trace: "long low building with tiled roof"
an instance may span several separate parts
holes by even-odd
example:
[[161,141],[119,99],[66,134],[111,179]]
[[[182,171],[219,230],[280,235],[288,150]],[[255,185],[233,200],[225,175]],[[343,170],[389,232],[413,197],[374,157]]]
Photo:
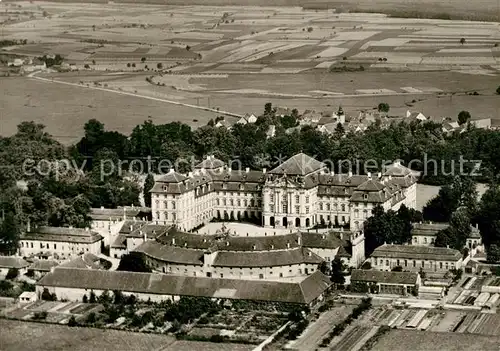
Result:
[[350,282],[352,292],[391,294],[404,295],[418,295],[418,290],[421,283],[421,278],[417,272],[404,272],[380,271],[371,269],[373,270],[352,270]]
[[79,255],[85,253],[91,253],[97,255],[101,253],[101,244],[103,237],[96,232],[88,229],[84,229],[63,227],[39,227],[27,231],[21,235],[19,246],[19,251],[22,256],[27,257],[41,253],[49,253],[60,258],[66,258]]
[[457,250],[447,248],[409,245],[386,245],[388,244],[377,247],[370,257],[371,265],[376,269],[389,271],[396,267],[400,267],[405,271],[412,271],[417,272],[421,270],[429,272],[446,272],[452,269],[461,269],[463,264],[463,255]]
[[361,231],[363,222],[371,216],[372,208],[380,204],[386,210],[391,209],[396,210],[403,204],[411,208],[416,207],[416,174],[397,162],[386,168],[384,173],[360,175],[346,174],[335,174],[329,170],[327,164],[301,153],[292,157],[268,172],[264,169],[260,171],[245,169],[234,170],[219,159],[209,156],[195,167],[194,173],[180,174],[173,170],[157,179],[152,190],[152,211],[153,221],[160,224],[174,224],[186,232],[215,218],[229,220],[251,219],[269,228],[292,228],[299,230],[312,227],[318,224],[349,225],[352,231]]
[[15,256],[0,256],[0,276],[5,277],[10,269],[15,269],[24,274],[29,266],[30,266],[30,263],[26,261],[21,257]]
[[104,291],[120,291],[125,295],[133,295],[140,300],[162,301],[169,300],[176,300],[183,296],[192,297],[203,297],[226,300],[246,300],[268,302],[276,302],[307,305],[313,305],[332,285],[329,277],[317,272],[294,282],[284,282],[196,277],[192,277],[151,273],[141,273],[64,268],[56,268],[37,282],[36,292],[40,298],[45,288],[59,299],[66,299],[72,301],[80,301],[92,291],[99,296]]

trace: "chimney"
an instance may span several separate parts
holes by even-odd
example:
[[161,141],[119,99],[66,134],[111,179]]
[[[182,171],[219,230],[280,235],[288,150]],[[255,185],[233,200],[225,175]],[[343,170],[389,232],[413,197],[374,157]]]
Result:
[[323,234],[322,237],[322,239],[326,239],[326,235]]
[[349,177],[352,177],[353,175],[352,171],[349,171],[348,174]]
[[372,176],[371,172],[368,172],[367,175],[369,180],[373,179],[372,178]]
[[287,248],[290,249],[290,244],[291,243],[287,242]]
[[267,173],[266,172],[266,168],[263,168],[262,171],[263,174]]
[[226,246],[229,246],[231,244],[228,242],[226,242]]
[[477,222],[475,225],[476,230],[477,229],[479,229],[478,226]]
[[380,172],[378,172],[378,177],[379,179],[382,178],[382,173]]
[[101,206],[100,209],[103,210],[104,210],[104,206]]
[[193,172],[188,172],[188,177],[191,178],[193,177]]
[[298,246],[301,246],[302,244],[301,240],[301,236],[300,232],[299,232],[297,240]]
[[27,232],[30,232],[31,230],[30,219],[28,219],[27,224]]
[[175,238],[172,238],[172,245],[175,245]]
[[187,242],[185,242],[184,245],[184,247],[187,247]]
[[274,249],[274,245],[272,243],[271,248],[272,251]]
[[170,174],[175,172],[175,169],[174,168],[170,168],[169,171]]
[[246,173],[249,173],[249,169],[250,171],[249,167],[245,167],[247,168],[245,169]]

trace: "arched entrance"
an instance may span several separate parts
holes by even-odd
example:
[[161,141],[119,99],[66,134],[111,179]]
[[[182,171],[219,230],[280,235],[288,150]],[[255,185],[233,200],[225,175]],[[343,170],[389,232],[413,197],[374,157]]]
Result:
[[310,220],[308,217],[306,220],[306,227],[310,227]]
[[274,216],[271,216],[270,219],[270,226],[273,226],[274,228],[275,224],[275,220]]
[[288,222],[287,217],[284,217],[282,221],[282,225],[286,228],[288,227]]
[[296,218],[295,221],[295,227],[300,227],[301,226],[300,219],[301,218]]

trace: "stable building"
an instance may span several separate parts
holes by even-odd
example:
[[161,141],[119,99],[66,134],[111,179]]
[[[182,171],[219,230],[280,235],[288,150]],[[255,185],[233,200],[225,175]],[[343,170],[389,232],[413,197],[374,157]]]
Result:
[[61,227],[40,227],[27,231],[21,235],[19,246],[19,251],[21,256],[26,257],[38,255],[42,253],[47,256],[53,256],[59,259],[64,259],[80,255],[84,253],[91,253],[97,255],[101,254],[101,246],[103,238],[101,235],[87,228],[85,229]]
[[386,271],[390,271],[396,267],[400,267],[405,271],[419,272],[421,270],[425,272],[434,272],[445,273],[453,269],[461,269],[463,265],[463,255],[457,250],[447,248],[407,245],[390,245],[385,244],[376,248],[370,257],[369,261],[374,269]]
[[408,295],[418,295],[418,290],[421,283],[421,278],[418,273],[410,272],[392,272],[372,270],[353,270],[351,276],[351,290],[358,292],[367,292],[383,294]]
[[98,296],[105,291],[120,291],[126,296],[133,295],[139,300],[164,301],[168,300],[175,301],[184,296],[191,297],[206,297],[218,300],[243,300],[267,302],[277,302],[311,306],[323,299],[324,295],[332,285],[329,277],[318,271],[311,275],[292,282],[279,282],[246,280],[180,276],[151,273],[145,273],[76,269],[57,267],[36,283],[36,293],[40,298],[45,288],[59,299],[66,299],[70,301],[82,301],[83,297],[89,296],[92,291]]

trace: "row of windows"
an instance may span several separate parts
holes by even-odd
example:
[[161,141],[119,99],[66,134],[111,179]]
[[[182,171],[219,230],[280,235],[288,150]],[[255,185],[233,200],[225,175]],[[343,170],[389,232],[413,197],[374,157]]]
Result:
[[[300,197],[299,195],[295,195],[295,202],[296,204],[300,204]],[[270,202],[274,202],[275,201],[275,197],[273,193],[271,193],[270,196]],[[286,194],[284,194],[282,199],[283,199],[284,202],[288,202],[288,195]],[[308,204],[310,200],[310,198],[309,196],[305,196],[305,203]],[[279,196],[279,193],[276,194]]]
[[[396,266],[406,267],[410,265],[415,268],[417,267],[417,263],[414,259],[409,262],[408,260],[401,260],[397,259],[396,262]],[[443,269],[444,266],[446,269],[453,268],[453,264],[450,265],[447,261],[443,266],[443,262],[439,262],[439,269]],[[421,261],[420,265],[421,269],[425,267],[425,261]],[[390,266],[390,261],[386,259],[386,266]],[[384,261],[383,259],[380,259],[380,265],[383,265]],[[430,262],[429,265],[433,265]],[[402,264],[404,261],[404,266]]]
[[[288,210],[288,205],[285,203],[283,203],[282,206],[282,213],[289,213]],[[275,213],[275,205],[271,204],[269,207],[270,212]],[[295,206],[295,212],[296,214],[300,214],[300,206]],[[306,214],[309,214],[310,208],[309,210],[309,206],[308,205],[305,209]]]
[[[255,207],[256,203],[258,208],[262,206],[262,201],[260,200],[255,201],[252,197],[249,202],[247,199],[242,200],[238,199],[237,198],[236,203],[233,199],[229,199],[229,205],[231,206],[235,206],[235,202],[239,208],[241,206],[248,207],[249,203],[251,207]],[[223,206],[227,206],[228,202],[225,198],[223,199],[222,200],[222,204]],[[216,199],[216,205],[220,207],[221,202],[220,199]]]
[[[163,207],[164,209],[168,209],[169,208],[168,203],[168,201],[164,201],[163,203]],[[176,209],[176,203],[175,201],[171,201],[171,205],[170,208],[172,209]],[[156,205],[156,208],[160,208],[160,204],[159,200],[157,200],[155,201]]]
[[[319,210],[322,211],[325,209],[327,210],[325,211],[330,211],[332,208],[330,203],[325,203],[324,205],[321,201],[319,204]],[[343,212],[347,211],[346,210],[346,206],[345,204],[341,204],[340,206],[340,210]],[[338,207],[336,203],[333,204],[333,208],[336,212],[338,208]]]

